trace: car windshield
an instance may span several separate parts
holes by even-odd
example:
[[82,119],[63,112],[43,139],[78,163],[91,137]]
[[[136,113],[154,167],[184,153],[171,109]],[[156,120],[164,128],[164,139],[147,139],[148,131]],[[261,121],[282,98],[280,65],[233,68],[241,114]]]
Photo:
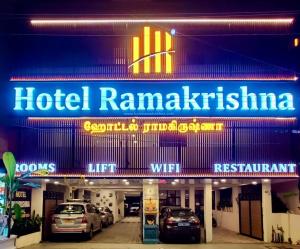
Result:
[[193,216],[194,214],[194,212],[192,210],[188,209],[180,209],[176,210],[171,210],[171,213],[173,217],[180,217]]
[[55,213],[56,214],[81,214],[85,213],[84,208],[84,206],[83,205],[71,204],[66,204],[64,205],[60,205],[56,208]]

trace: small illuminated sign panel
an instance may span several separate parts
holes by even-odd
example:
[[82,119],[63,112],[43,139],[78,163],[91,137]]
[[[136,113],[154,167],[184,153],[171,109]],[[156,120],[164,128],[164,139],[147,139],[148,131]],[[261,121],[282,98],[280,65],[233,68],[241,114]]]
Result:
[[276,173],[295,173],[296,171],[297,164],[293,163],[215,163],[214,166],[214,173]]
[[180,164],[178,163],[152,163],[150,166],[150,168],[151,172],[155,174],[166,173],[179,173],[180,171]]
[[89,83],[70,82],[66,83],[58,82],[44,83],[16,82],[7,97],[9,111],[16,115],[37,117],[84,117],[88,116],[103,117],[151,117],[155,116],[194,117],[226,116],[235,117],[293,117],[297,116],[299,101],[299,90],[295,84],[289,83],[268,82],[268,84],[261,82],[252,83],[244,82],[235,82],[205,81],[149,81],[145,82],[139,81],[133,82],[119,81],[118,83],[108,82],[95,82]]
[[117,168],[115,163],[91,163],[89,164],[88,165],[88,173],[115,173],[116,169]]
[[50,173],[54,173],[56,170],[56,164],[54,163],[37,162],[27,163],[21,162],[16,164],[16,173],[25,173],[30,172],[34,173],[35,172],[44,170],[49,172]]

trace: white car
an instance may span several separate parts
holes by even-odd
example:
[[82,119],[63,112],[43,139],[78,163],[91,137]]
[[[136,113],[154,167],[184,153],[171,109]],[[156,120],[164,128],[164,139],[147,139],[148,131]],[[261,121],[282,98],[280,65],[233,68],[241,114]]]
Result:
[[58,234],[80,234],[84,235],[89,238],[89,239],[93,237],[93,233],[96,231],[102,230],[102,225],[101,218],[99,214],[99,211],[96,206],[90,203],[80,202],[69,202],[63,203],[58,205],[55,211],[55,213],[52,217],[52,223],[51,230],[53,235]]

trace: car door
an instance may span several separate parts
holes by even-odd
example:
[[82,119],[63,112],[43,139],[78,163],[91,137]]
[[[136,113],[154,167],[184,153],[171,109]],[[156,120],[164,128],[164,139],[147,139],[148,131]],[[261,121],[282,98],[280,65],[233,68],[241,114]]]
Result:
[[97,208],[96,206],[92,204],[91,207],[91,208],[94,218],[96,226],[96,230],[102,229],[101,228],[101,217],[99,213],[97,212]]

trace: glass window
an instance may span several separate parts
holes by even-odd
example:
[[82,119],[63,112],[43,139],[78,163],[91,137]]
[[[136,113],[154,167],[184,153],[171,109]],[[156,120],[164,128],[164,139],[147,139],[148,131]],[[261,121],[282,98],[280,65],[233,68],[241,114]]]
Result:
[[182,217],[194,215],[194,212],[190,209],[180,209],[176,210],[172,210],[171,213],[173,217]]
[[59,205],[56,209],[55,212],[55,214],[81,214],[85,213],[84,207],[83,205],[73,204],[67,204],[63,205]]

